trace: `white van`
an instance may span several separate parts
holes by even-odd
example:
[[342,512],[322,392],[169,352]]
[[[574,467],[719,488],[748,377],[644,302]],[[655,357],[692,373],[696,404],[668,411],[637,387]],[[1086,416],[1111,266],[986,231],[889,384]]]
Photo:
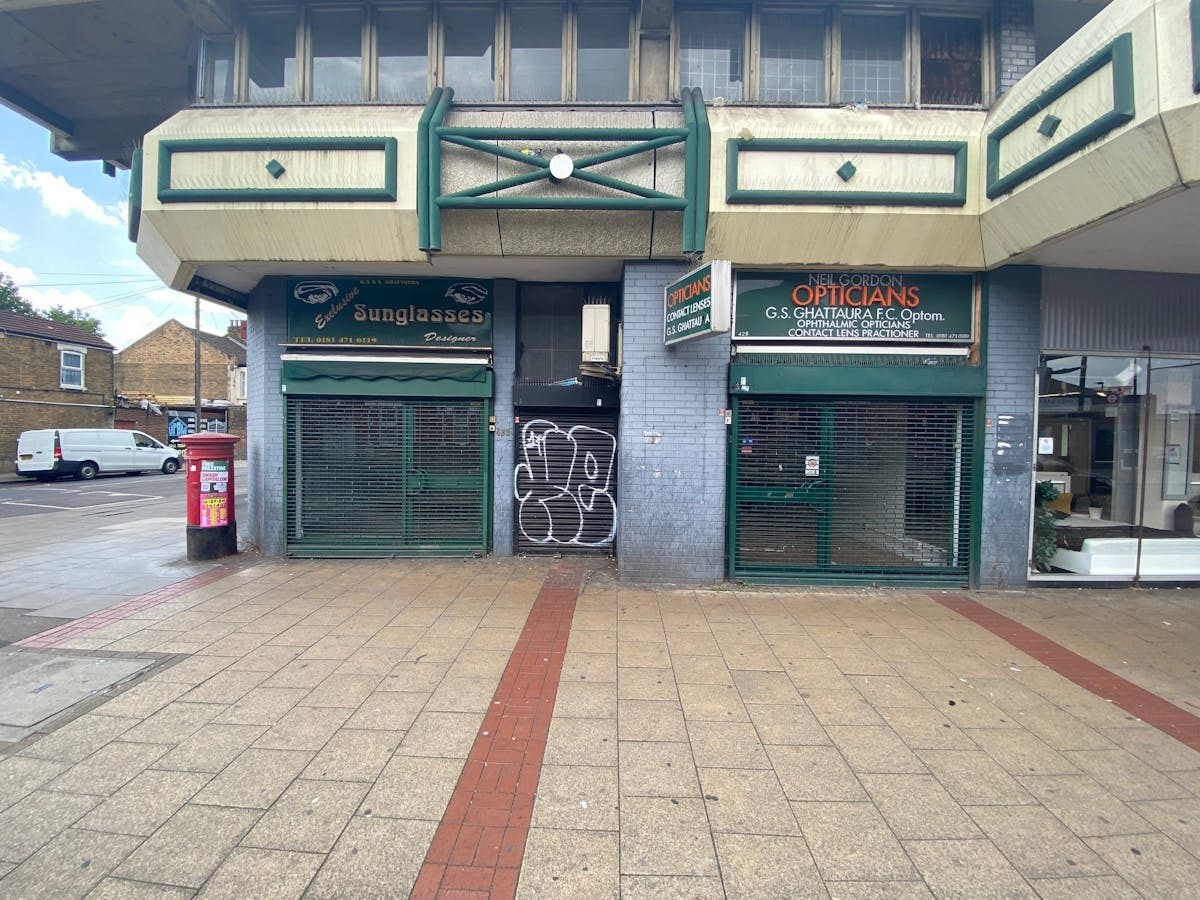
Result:
[[48,480],[67,474],[79,479],[91,479],[100,473],[123,472],[130,474],[156,470],[171,475],[182,466],[178,452],[142,432],[120,429],[43,429],[22,432],[19,438],[15,469],[18,475]]

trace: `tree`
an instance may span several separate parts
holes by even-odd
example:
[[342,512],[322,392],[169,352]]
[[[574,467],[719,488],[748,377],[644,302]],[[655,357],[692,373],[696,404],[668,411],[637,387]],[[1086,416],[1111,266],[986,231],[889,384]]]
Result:
[[31,316],[37,316],[38,312],[32,305],[22,297],[14,280],[6,273],[0,272],[0,310]]
[[99,319],[86,313],[83,309],[68,310],[59,304],[43,313],[33,313],[60,323],[71,325],[88,331],[102,337],[103,333]]
[[45,311],[39,310],[21,296],[19,289],[12,277],[5,273],[0,272],[0,310],[49,320],[77,327],[91,332],[99,336],[103,336],[100,320],[79,308],[70,311],[61,305],[57,305]]

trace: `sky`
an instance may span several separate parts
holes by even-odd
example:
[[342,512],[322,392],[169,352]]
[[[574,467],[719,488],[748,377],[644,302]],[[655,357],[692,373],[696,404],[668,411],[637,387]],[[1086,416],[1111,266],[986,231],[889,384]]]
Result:
[[[194,326],[195,302],[191,296],[168,289],[138,257],[127,235],[126,213],[129,172],[118,169],[116,178],[104,175],[100,161],[68,162],[50,153],[50,132],[0,105],[0,270],[13,278],[23,298],[40,310],[60,305],[98,317],[104,337],[120,350],[173,317],[189,327]],[[224,335],[229,322],[245,315],[202,299],[200,329]]]

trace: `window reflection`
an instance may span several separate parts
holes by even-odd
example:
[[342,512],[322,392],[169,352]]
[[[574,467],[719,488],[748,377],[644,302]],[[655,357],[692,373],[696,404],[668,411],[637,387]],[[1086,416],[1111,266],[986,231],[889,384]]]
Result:
[[451,8],[443,10],[444,50],[444,72],[443,83],[454,88],[456,101],[492,101],[495,95],[494,78],[494,21],[490,11],[466,8]]
[[546,101],[562,99],[562,9],[554,6],[514,7],[510,13],[510,82],[509,95],[511,100]]
[[378,73],[378,99],[385,101],[403,103],[423,103],[428,97],[428,53],[429,11],[422,9],[380,11],[377,21]]
[[312,41],[312,100],[319,102],[357,102],[363,98],[362,43],[363,18],[361,11],[313,12],[311,21]]
[[247,22],[247,39],[249,47],[248,100],[255,103],[271,103],[286,102],[298,99],[296,92],[296,41],[298,16],[294,11],[251,15]]

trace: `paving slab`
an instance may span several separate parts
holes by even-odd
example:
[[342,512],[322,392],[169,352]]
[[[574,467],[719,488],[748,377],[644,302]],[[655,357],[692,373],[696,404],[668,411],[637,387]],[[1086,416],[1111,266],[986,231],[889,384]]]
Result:
[[125,659],[68,655],[27,650],[6,649],[0,652],[0,683],[5,687],[0,693],[0,724],[11,729],[29,729],[66,710],[104,690],[147,670],[154,665],[154,659]]

